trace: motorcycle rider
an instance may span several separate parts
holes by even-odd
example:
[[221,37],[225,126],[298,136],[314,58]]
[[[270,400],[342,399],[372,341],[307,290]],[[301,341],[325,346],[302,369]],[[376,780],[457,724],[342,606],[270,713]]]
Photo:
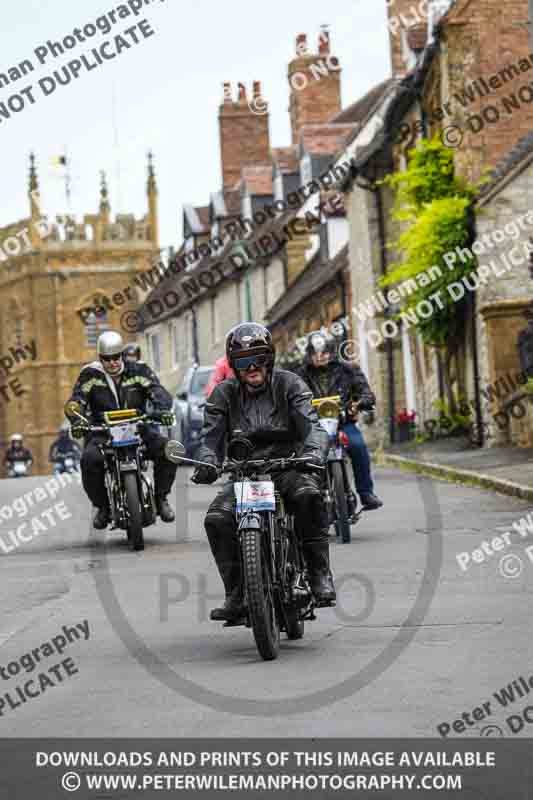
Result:
[[49,453],[49,461],[54,464],[62,460],[63,457],[69,454],[72,454],[78,464],[80,460],[81,454],[79,446],[74,440],[69,437],[69,424],[63,424],[58,432],[58,436],[51,446]]
[[4,460],[5,467],[9,471],[15,462],[23,462],[29,467],[33,462],[31,451],[23,446],[23,434],[14,433],[10,438],[10,447],[7,449]]
[[377,509],[383,505],[382,501],[374,492],[374,486],[372,478],[370,456],[362,434],[356,423],[359,410],[371,410],[375,403],[375,397],[362,370],[358,367],[344,363],[336,358],[336,347],[335,338],[326,331],[314,331],[308,335],[304,363],[297,373],[311,389],[315,398],[339,395],[348,406],[347,412],[348,420],[342,428],[349,441],[348,452],[352,462],[356,488],[363,507],[367,511]]
[[125,347],[123,353],[124,362],[139,363],[141,360],[141,349],[139,345],[134,343],[128,343]]
[[[228,334],[226,340],[227,359],[236,376],[217,385],[206,402],[199,459],[210,465],[196,467],[192,480],[196,483],[212,483],[218,478],[217,466],[221,464],[232,431],[239,430],[248,437],[263,430],[262,441],[255,441],[254,458],[273,458],[287,456],[296,451],[298,455],[307,456],[317,465],[323,465],[327,445],[315,411],[311,405],[311,394],[303,382],[291,372],[274,369],[275,350],[269,330],[254,322],[236,325]],[[296,531],[301,538],[312,590],[318,605],[332,604],[336,597],[329,561],[328,522],[320,488],[321,478],[314,473],[292,470],[275,477],[275,482],[288,507],[295,515]],[[211,619],[232,621],[243,617],[242,582],[233,485],[231,480],[222,487],[210,506],[205,519],[205,527],[210,546],[224,585],[226,599],[223,607],[211,611]],[[269,439],[269,430],[287,431],[286,441]]]
[[[162,424],[171,426],[175,420],[172,411],[172,398],[149,367],[144,363],[125,362],[123,358],[124,343],[120,334],[114,331],[106,331],[97,339],[97,360],[83,367],[65,409],[66,416],[71,420],[73,437],[80,438],[87,434],[87,426],[75,415],[74,410],[82,415],[89,410],[93,424],[103,421],[104,412],[118,409],[133,408],[145,413],[146,402],[150,400],[154,408],[162,413]],[[82,482],[86,493],[97,510],[93,522],[94,528],[100,530],[105,529],[110,521],[110,512],[104,478],[104,458],[98,446],[104,439],[100,434],[90,434],[81,459]],[[172,487],[176,473],[177,465],[166,459],[165,452],[168,441],[151,426],[145,426],[142,435],[150,459],[154,461],[154,486],[157,510],[160,517],[165,523],[174,521],[175,515],[166,498]]]

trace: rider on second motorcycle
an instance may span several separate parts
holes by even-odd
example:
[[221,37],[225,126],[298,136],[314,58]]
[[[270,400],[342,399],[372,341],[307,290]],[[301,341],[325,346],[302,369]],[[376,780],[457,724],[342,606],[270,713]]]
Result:
[[63,457],[72,454],[77,463],[79,462],[81,453],[79,446],[74,440],[70,438],[69,431],[69,426],[66,424],[61,426],[57,438],[50,447],[49,456],[49,461],[54,464],[61,461]]
[[[243,323],[232,329],[225,340],[228,361],[236,376],[217,385],[206,402],[201,446],[198,459],[213,466],[199,466],[191,479],[196,483],[212,483],[218,478],[217,467],[223,462],[228,443],[235,431],[251,436],[262,431],[262,439],[255,442],[254,458],[281,458],[294,452],[302,456],[307,456],[318,465],[323,465],[327,442],[315,411],[311,405],[311,393],[300,379],[288,371],[274,369],[275,351],[270,332],[259,323]],[[313,473],[292,470],[281,474],[275,482],[290,511],[294,513],[296,530],[301,538],[313,593],[318,603],[324,605],[335,601],[335,591],[329,563],[328,521],[320,487],[321,479]],[[233,481],[223,486],[210,506],[205,519],[207,537],[224,585],[226,600],[224,606],[211,612],[211,619],[233,621],[244,615],[239,545],[237,534]],[[276,441],[271,432],[289,432],[285,441]]]
[[12,467],[15,462],[21,462],[29,466],[33,463],[31,451],[23,446],[23,438],[22,434],[13,434],[10,439],[10,446],[5,453],[4,463],[8,472]]
[[311,389],[315,398],[340,395],[343,401],[348,404],[348,421],[342,428],[349,441],[348,453],[352,462],[356,487],[364,510],[374,510],[384,505],[375,493],[371,472],[370,456],[362,434],[356,423],[359,410],[370,410],[375,405],[375,397],[362,370],[357,366],[346,364],[336,358],[336,339],[328,332],[316,331],[308,335],[304,364],[296,372]]
[[[108,331],[100,335],[97,344],[98,360],[83,367],[64,411],[72,424],[72,434],[77,438],[86,435],[86,429],[79,418],[72,414],[73,407],[78,407],[78,413],[84,415],[88,409],[94,424],[101,422],[106,411],[129,408],[145,414],[147,400],[151,402],[154,409],[163,413],[161,423],[168,426],[173,425],[172,398],[151,369],[143,362],[126,363],[123,359],[124,343],[119,333]],[[93,521],[94,528],[101,530],[106,528],[110,520],[110,511],[104,477],[104,458],[98,446],[100,440],[98,434],[90,437],[82,454],[81,465],[83,487],[97,511]],[[176,474],[176,465],[167,459],[164,451],[169,441],[148,424],[142,432],[149,458],[154,461],[154,483],[157,511],[163,522],[172,522],[176,518],[166,498],[172,487]]]

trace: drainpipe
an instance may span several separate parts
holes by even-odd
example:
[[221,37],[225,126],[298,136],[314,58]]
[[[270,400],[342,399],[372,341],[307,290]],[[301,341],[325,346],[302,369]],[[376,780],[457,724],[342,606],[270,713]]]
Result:
[[485,439],[483,427],[483,422],[481,405],[480,386],[480,377],[476,319],[476,291],[471,293],[471,310],[472,332],[472,350],[473,360],[474,382],[474,392],[476,421],[478,433],[478,437],[476,443],[479,447],[483,447]]
[[[395,409],[396,405],[394,368],[393,347],[392,340],[387,338],[385,346],[387,362],[388,396],[389,414],[389,436],[391,445],[395,443]],[[380,263],[382,276],[387,275],[387,264],[385,234],[385,227],[383,207],[381,192],[378,187],[376,190],[376,206],[378,218],[378,226],[380,245]],[[389,317],[389,309],[387,306],[384,311],[385,316]]]
[[200,362],[199,352],[198,335],[198,329],[196,309],[194,305],[191,306],[192,318],[192,335],[193,353],[193,357],[194,363],[199,364]]

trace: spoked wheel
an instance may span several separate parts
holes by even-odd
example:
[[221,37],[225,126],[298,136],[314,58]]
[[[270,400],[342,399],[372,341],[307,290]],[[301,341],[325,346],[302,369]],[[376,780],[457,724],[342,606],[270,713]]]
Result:
[[337,535],[343,543],[349,543],[351,540],[351,533],[346,493],[345,488],[343,470],[340,462],[332,462],[331,467],[332,487],[336,511],[336,520],[335,524]]
[[264,559],[261,544],[261,534],[260,530],[243,530],[242,537],[243,567],[251,625],[253,630],[256,645],[261,656],[265,660],[271,660],[276,659],[279,653],[280,641],[280,630],[277,618],[272,584],[267,563]]
[[144,549],[142,517],[142,513],[138,489],[137,478],[136,473],[125,473],[123,477],[126,499],[128,519],[127,526],[127,531],[128,539],[133,550],[137,551]]

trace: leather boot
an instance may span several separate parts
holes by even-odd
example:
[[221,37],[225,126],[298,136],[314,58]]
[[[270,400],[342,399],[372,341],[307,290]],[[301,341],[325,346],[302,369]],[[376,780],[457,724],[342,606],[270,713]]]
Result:
[[336,598],[336,594],[332,575],[330,570],[329,553],[329,542],[321,540],[311,540],[303,543],[303,549],[309,573],[309,577],[312,591],[315,598],[318,604],[333,604]]
[[175,519],[175,515],[166,497],[158,496],[156,499],[156,505],[157,511],[162,521],[166,523],[172,523]]
[[217,565],[218,570],[224,585],[226,598],[223,606],[212,610],[210,616],[210,620],[221,621],[234,621],[244,616],[245,610],[242,598],[242,585],[239,547],[234,533],[206,526],[206,530],[211,549]]
[[102,530],[106,529],[110,521],[110,511],[107,505],[104,507],[98,508],[93,518],[93,526],[95,530]]

